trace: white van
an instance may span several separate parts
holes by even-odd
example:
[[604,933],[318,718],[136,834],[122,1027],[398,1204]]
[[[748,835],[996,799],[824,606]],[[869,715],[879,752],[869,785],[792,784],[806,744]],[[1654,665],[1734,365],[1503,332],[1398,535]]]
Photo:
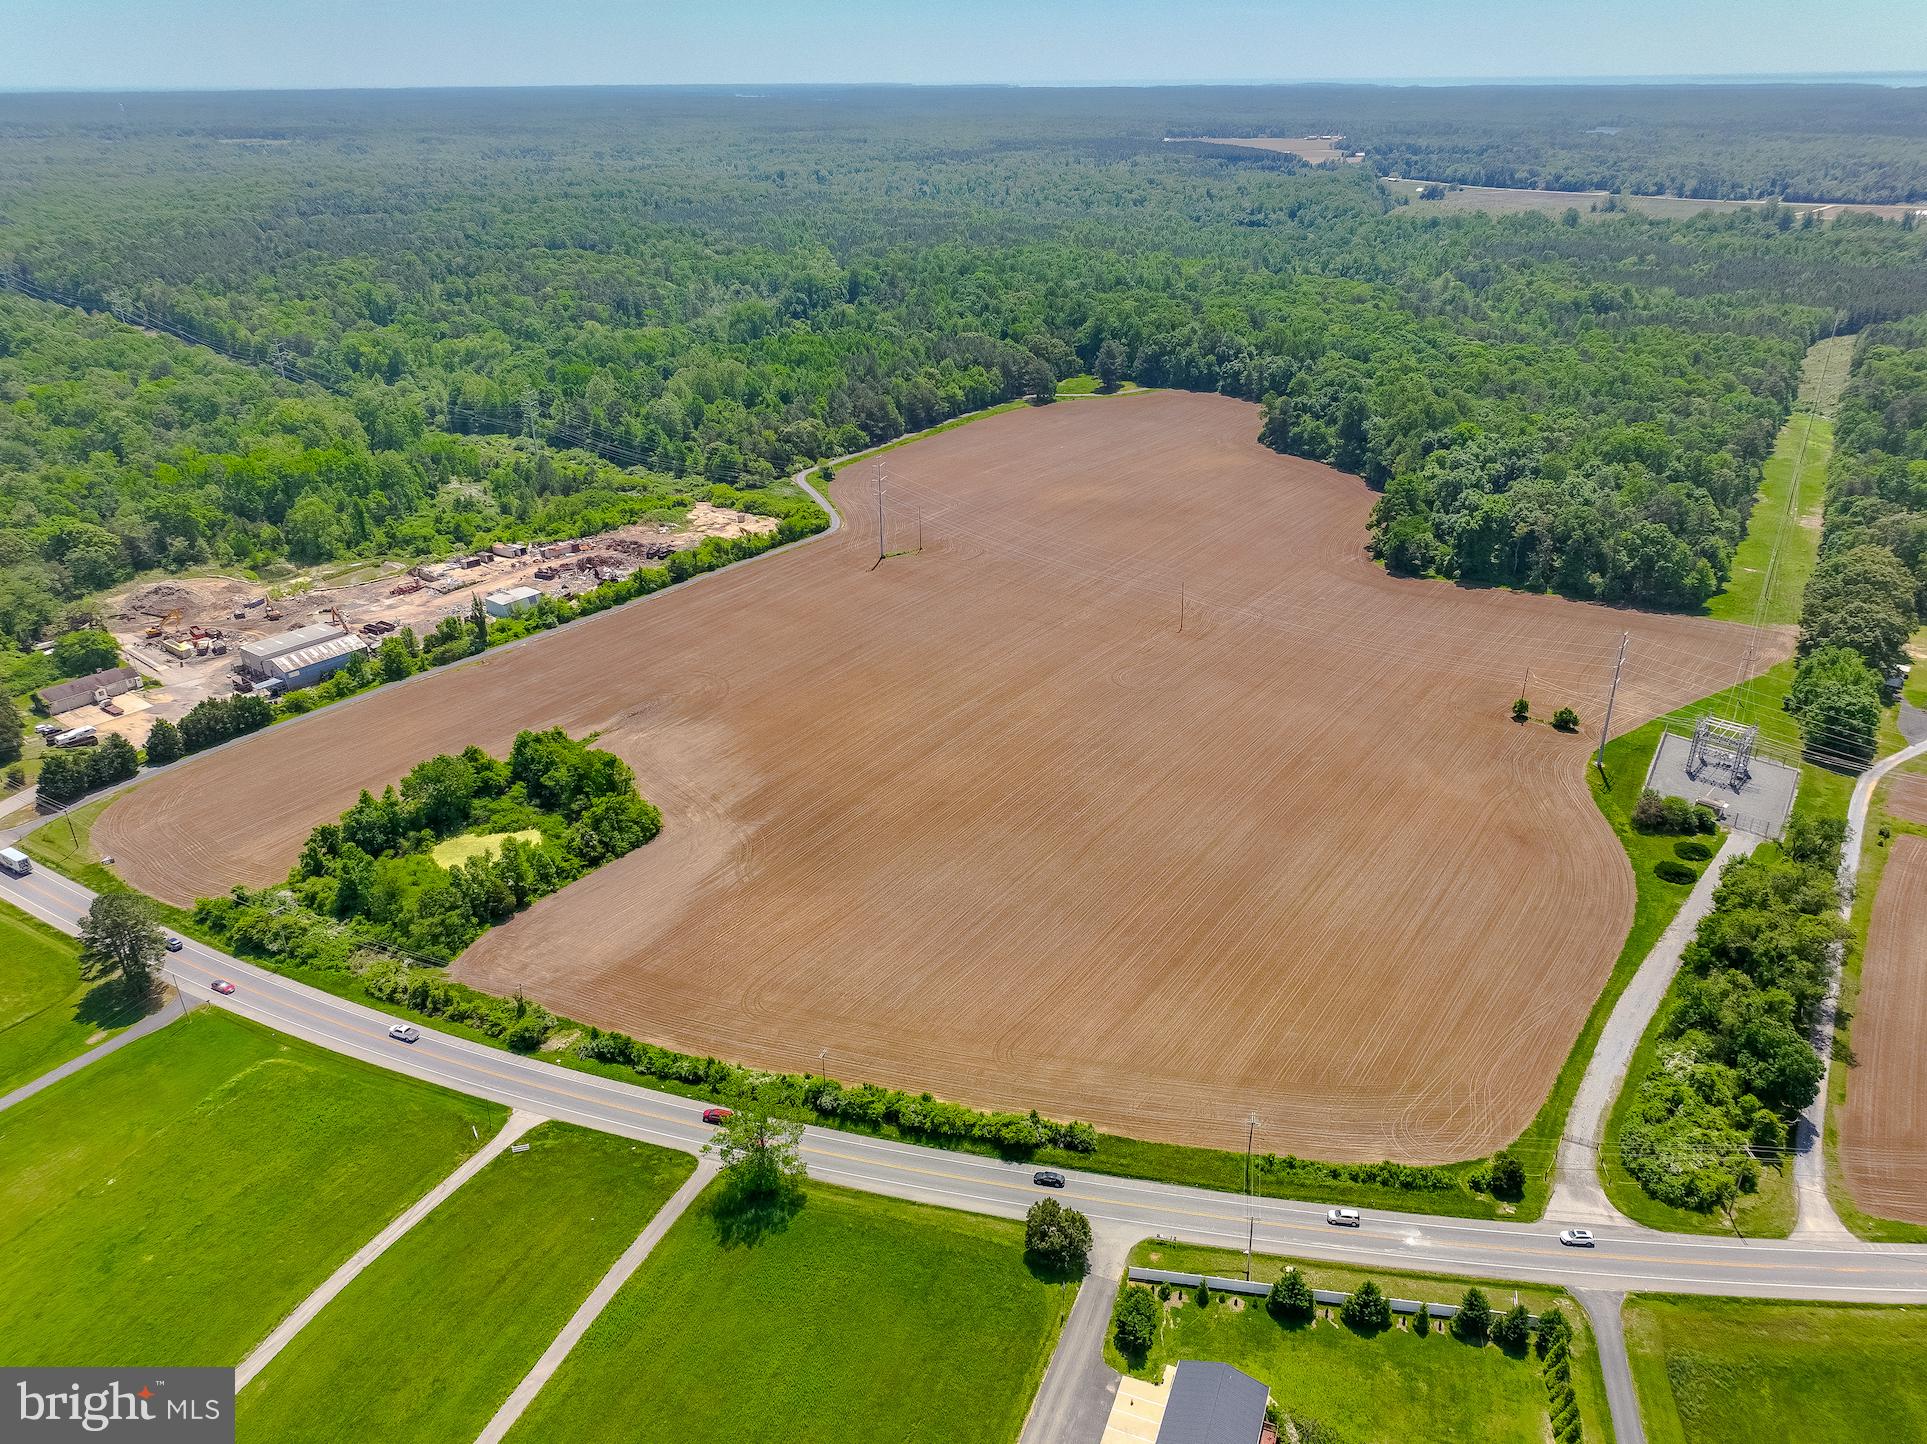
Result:
[[32,861],[23,851],[12,848],[0,849],[0,870],[15,876],[26,876],[32,872]]

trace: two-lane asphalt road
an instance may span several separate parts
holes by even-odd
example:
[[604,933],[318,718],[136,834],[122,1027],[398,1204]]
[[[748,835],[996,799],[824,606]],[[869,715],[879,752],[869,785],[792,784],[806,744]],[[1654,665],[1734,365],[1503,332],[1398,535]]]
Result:
[[[1359,1230],[1328,1227],[1323,1204],[1263,1199],[1074,1171],[1060,1197],[1109,1230],[1243,1249],[1249,1226],[1256,1250],[1392,1269],[1422,1269],[1538,1281],[1596,1293],[1634,1290],[1897,1302],[1927,1302],[1927,1248],[1840,1241],[1813,1244],[1668,1235],[1632,1226],[1597,1228],[1597,1249],[1567,1249],[1556,1240],[1563,1219],[1528,1224],[1371,1212]],[[711,1132],[700,1122],[703,1103],[490,1048],[426,1029],[412,1046],[388,1038],[390,1016],[279,976],[189,941],[166,961],[172,978],[186,994],[339,1053],[506,1105],[690,1152],[699,1150]],[[1039,1195],[1026,1165],[810,1127],[803,1148],[811,1175],[837,1184],[982,1213],[1018,1218]],[[65,931],[76,931],[93,894],[58,874],[37,870],[26,878],[0,877],[0,896]],[[211,991],[217,977],[237,984],[230,997]]]

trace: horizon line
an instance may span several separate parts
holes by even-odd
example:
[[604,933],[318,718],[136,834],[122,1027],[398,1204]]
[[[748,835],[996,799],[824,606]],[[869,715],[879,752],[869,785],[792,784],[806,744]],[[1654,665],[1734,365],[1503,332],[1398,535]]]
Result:
[[1482,86],[1535,88],[1634,86],[1712,87],[1745,84],[1788,86],[1852,85],[1884,89],[1927,87],[1927,70],[1819,72],[1714,72],[1633,74],[1316,78],[1125,79],[1082,81],[872,81],[854,80],[566,82],[433,82],[385,84],[331,84],[307,86],[233,84],[133,86],[117,84],[88,85],[0,86],[0,95],[139,95],[388,93],[416,91],[615,90],[799,90],[822,89],[901,90],[1063,90],[1220,88],[1233,89],[1342,87],[1463,89]]

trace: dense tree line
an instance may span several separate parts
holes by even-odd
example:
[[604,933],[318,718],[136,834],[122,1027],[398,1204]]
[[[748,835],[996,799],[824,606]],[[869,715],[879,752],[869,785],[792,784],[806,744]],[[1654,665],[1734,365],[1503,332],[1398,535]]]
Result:
[[1221,104],[1222,124],[1197,123],[1184,133],[1286,136],[1338,132],[1380,174],[1472,185],[1604,191],[1697,198],[1893,202],[1927,199],[1927,102],[1916,88],[1845,85],[1781,85],[1390,88],[1347,86],[1273,92],[1261,125],[1230,104]]
[[378,97],[331,109],[306,97],[144,98],[104,125],[64,98],[0,105],[0,144],[40,162],[30,181],[0,182],[0,269],[150,328],[201,338],[250,364],[185,363],[181,344],[92,320],[14,322],[33,364],[0,377],[20,465],[0,486],[20,539],[0,561],[17,633],[58,623],[47,601],[142,567],[427,550],[512,527],[558,532],[695,482],[748,486],[1084,371],[1265,401],[1272,444],[1356,470],[1387,491],[1375,528],[1386,561],[1407,569],[1663,605],[1691,605],[1721,583],[1806,344],[1835,325],[1927,308],[1927,237],[1887,223],[1803,227],[1764,211],[1673,223],[1620,215],[1572,228],[1540,216],[1396,216],[1369,175],[1161,144],[1156,135],[1231,98],[1190,93],[1124,98],[851,95],[750,105],[715,96]]
[[1861,763],[1873,759],[1887,682],[1907,660],[1907,641],[1927,615],[1927,323],[1917,317],[1873,328],[1859,341],[1854,373],[1840,401],[1819,561],[1803,596],[1799,657],[1788,707],[1800,719],[1810,754]]
[[1619,1139],[1625,1168],[1648,1194],[1664,1203],[1698,1212],[1724,1208],[1759,1185],[1761,1158],[1781,1161],[1792,1118],[1815,1098],[1824,1070],[1811,1041],[1814,1018],[1828,988],[1835,949],[1845,936],[1835,876],[1843,830],[1838,820],[1794,819],[1779,857],[1757,854],[1729,862],[1722,872],[1712,907],[1683,953],[1681,983],[1662,1025],[1659,1064],[1639,1083]]

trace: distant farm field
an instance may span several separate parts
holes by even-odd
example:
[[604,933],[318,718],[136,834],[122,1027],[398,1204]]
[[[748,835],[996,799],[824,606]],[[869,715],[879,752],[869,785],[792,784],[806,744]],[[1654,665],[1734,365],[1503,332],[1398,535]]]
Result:
[[[495,928],[454,966],[461,980],[694,1053],[910,1087],[981,1105],[1045,1109],[1133,1137],[1240,1147],[1255,1109],[1259,1151],[1429,1162],[1480,1154],[1517,1136],[1535,1114],[1612,965],[1632,916],[1635,884],[1584,777],[1623,632],[1630,635],[1615,732],[1731,683],[1751,634],[1728,624],[1389,577],[1363,551],[1372,492],[1357,478],[1258,446],[1258,409],[1215,395],[1152,393],[1008,411],[843,469],[835,485],[843,532],[273,730],[160,775],[106,809],[93,838],[135,886],[177,902],[283,876],[309,828],[433,754],[473,743],[500,752],[520,726],[562,726],[622,755],[666,820],[661,838]],[[1527,670],[1534,716],[1576,707],[1579,736],[1508,717]],[[874,477],[887,466],[885,560],[878,566]],[[1787,648],[1778,634],[1757,643],[1759,667]]]
[[0,1115],[0,1250],[6,1282],[0,1290],[0,1357],[13,1364],[232,1365],[367,1239],[454,1168],[501,1121],[502,1109],[344,1059],[212,1010],[201,1010],[138,1041]]

